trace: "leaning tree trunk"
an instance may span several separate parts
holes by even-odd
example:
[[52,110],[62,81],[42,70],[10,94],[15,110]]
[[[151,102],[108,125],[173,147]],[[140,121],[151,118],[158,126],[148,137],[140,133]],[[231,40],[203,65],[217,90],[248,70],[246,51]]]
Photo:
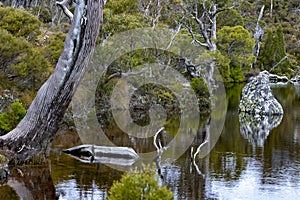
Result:
[[65,112],[85,72],[88,65],[95,46],[99,30],[103,17],[103,8],[104,4],[103,0],[78,0],[74,15],[72,18],[72,25],[66,39],[63,51],[56,66],[55,71],[40,89],[28,110],[26,115],[16,128],[7,134],[0,137],[0,147],[2,150],[0,154],[5,155],[11,161],[16,161],[19,163],[23,163],[37,156],[43,159],[48,156],[51,143]]

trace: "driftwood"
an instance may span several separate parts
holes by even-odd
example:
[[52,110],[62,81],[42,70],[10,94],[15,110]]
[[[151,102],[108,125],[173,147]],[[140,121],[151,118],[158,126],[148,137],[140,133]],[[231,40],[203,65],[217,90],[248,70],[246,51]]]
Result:
[[129,147],[125,147],[103,146],[99,146],[91,144],[85,144],[87,145],[82,145],[70,148],[63,151],[63,152],[80,161],[84,163],[95,163],[110,164],[124,166],[130,166],[134,164],[139,158],[139,156],[135,151],[135,150]]
[[[126,147],[104,146],[99,146],[92,144],[86,144],[82,145],[63,150],[63,152],[76,159],[84,163],[95,163],[110,164],[122,166],[129,166],[133,165],[136,161],[140,159],[139,155],[135,151],[135,150],[130,147]],[[162,147],[160,139],[158,135],[166,128],[162,127],[155,133],[153,142],[157,150],[158,154],[155,160],[157,159],[161,160],[161,153],[168,147]]]

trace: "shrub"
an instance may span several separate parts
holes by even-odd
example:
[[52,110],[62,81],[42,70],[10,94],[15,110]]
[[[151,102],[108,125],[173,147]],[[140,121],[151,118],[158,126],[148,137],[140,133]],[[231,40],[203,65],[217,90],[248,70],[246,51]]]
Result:
[[193,78],[191,84],[191,86],[196,94],[198,99],[199,103],[200,112],[202,113],[206,113],[210,111],[210,95],[208,86],[204,80],[203,78]]
[[50,41],[49,45],[45,48],[45,52],[46,56],[53,66],[55,66],[58,61],[59,58],[63,50],[65,38],[66,38],[66,34],[65,34],[61,32],[57,32],[50,37]]
[[29,49],[29,43],[23,38],[17,38],[15,37],[6,30],[0,28],[0,64],[2,69],[11,64],[17,57],[25,52]]
[[33,37],[39,33],[39,29],[41,25],[41,22],[34,16],[28,12],[20,9],[16,9],[9,7],[0,8],[0,17],[1,19],[0,24],[0,28],[5,29],[12,34],[17,37],[24,37],[29,40]]
[[[41,48],[35,47],[27,41],[22,37],[16,37],[11,34],[7,31],[0,28],[0,67],[1,73],[7,77],[13,78],[13,82],[17,85],[18,88],[25,89],[38,89],[41,85],[48,77],[51,71],[51,65],[43,55]],[[8,82],[2,78],[2,82]]]
[[127,200],[132,199],[132,200],[136,199],[159,200],[169,200],[173,199],[173,193],[164,186],[159,186],[156,174],[154,170],[147,169],[142,172],[137,171],[137,170],[131,173],[126,174],[122,177],[120,181],[115,182],[109,192],[109,196],[108,196],[107,200]]
[[11,106],[10,111],[3,113],[0,114],[0,135],[2,135],[8,132],[17,126],[17,125],[25,115],[26,114],[26,110],[20,102],[15,102],[11,104]]
[[13,73],[21,78],[19,86],[22,88],[27,89],[25,88],[30,89],[37,90],[48,77],[50,74],[51,70],[51,66],[49,62],[47,60],[42,54],[41,50],[38,48],[31,48],[25,53],[21,56],[20,56],[15,60],[16,64],[11,65],[10,67]]
[[222,11],[217,14],[217,19],[218,25],[222,27],[224,26],[228,26],[232,27],[237,26],[243,26],[244,24],[243,18],[239,12],[237,10],[233,9],[229,9],[229,10]]

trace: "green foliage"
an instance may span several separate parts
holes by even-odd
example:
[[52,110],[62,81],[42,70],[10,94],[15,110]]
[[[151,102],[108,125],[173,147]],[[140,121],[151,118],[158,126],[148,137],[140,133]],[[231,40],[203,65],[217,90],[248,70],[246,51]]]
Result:
[[8,32],[7,31],[0,28],[0,62],[1,68],[3,68],[11,64],[15,58],[16,58],[23,53],[24,53],[29,49],[29,45],[27,41],[23,38],[17,38],[12,35]]
[[45,54],[48,59],[53,66],[55,66],[58,61],[59,58],[62,52],[64,45],[64,43],[66,36],[67,35],[61,32],[57,32],[50,36],[50,41],[49,45],[45,48]]
[[4,156],[0,154],[0,165],[3,164],[5,164],[6,160],[5,156]]
[[244,81],[244,78],[242,69],[247,70],[249,69],[250,65],[254,62],[255,58],[252,53],[255,42],[250,33],[245,29],[241,26],[230,27],[226,26],[217,32],[218,38],[217,45],[219,50],[226,58],[230,59],[230,75],[229,75],[233,82],[237,82]]
[[245,81],[245,77],[244,77],[242,68],[239,65],[233,64],[231,65],[230,66],[230,77],[232,81],[230,82],[239,83]]
[[255,42],[256,41],[252,38],[250,33],[245,29],[241,26],[230,27],[226,26],[219,30],[217,34],[218,38],[217,45],[220,52],[231,60],[231,63],[237,64],[241,66],[244,66],[249,67],[251,63],[252,64],[254,60],[254,56],[252,54],[253,49]]
[[105,8],[109,9],[115,14],[119,14],[124,13],[131,14],[138,13],[137,1],[135,0],[109,0],[105,6]]
[[122,177],[120,181],[114,182],[114,183],[109,192],[109,196],[108,196],[107,200],[134,200],[138,199],[157,200],[169,200],[173,199],[173,193],[164,186],[159,186],[156,174],[154,170],[147,169],[142,172],[136,171],[126,174]]
[[191,86],[196,94],[197,98],[198,98],[199,104],[200,112],[208,112],[210,109],[210,96],[209,89],[207,84],[204,80],[203,78],[193,78],[191,82]]
[[19,9],[14,9],[10,7],[5,7],[1,8],[0,6],[0,17],[1,19],[0,24],[0,28],[5,29],[13,35],[17,37],[21,36],[27,38],[25,39],[32,40],[38,33],[39,35],[39,29],[41,25],[41,22],[34,16],[26,11]]
[[230,61],[227,57],[223,55],[218,51],[216,52],[211,53],[212,55],[215,59],[215,64],[218,69],[220,73],[221,77],[217,77],[218,80],[216,81],[223,81],[224,83],[228,83],[233,82],[233,79],[231,78]]
[[146,16],[142,15],[139,11],[137,1],[135,0],[110,0],[106,5],[104,10],[103,23],[100,29],[100,40],[114,34],[132,29],[147,27],[149,22],[149,21]]
[[229,9],[218,13],[217,16],[217,23],[219,27],[228,26],[232,27],[235,26],[242,26],[244,25],[244,21],[242,16],[241,15],[237,10],[233,9]]
[[[43,55],[42,49],[34,46],[22,37],[15,37],[11,34],[5,30],[0,29],[0,63],[1,67],[0,70],[1,84],[9,89],[11,87],[16,87],[22,91],[28,89],[32,90],[37,90],[46,79],[49,75],[51,71],[51,65]],[[10,78],[14,78],[13,80]]]
[[101,34],[106,35],[114,34],[132,29],[141,28],[146,27],[147,21],[146,17],[138,13],[136,14],[120,13],[122,14],[115,14],[112,10],[108,9],[104,9],[104,22],[102,26],[101,27]]
[[241,1],[240,3],[239,1],[238,11],[241,15],[244,18],[248,16],[252,16],[255,15],[255,10],[253,4],[248,1]]
[[12,72],[17,76],[23,77],[24,84],[26,84],[25,88],[38,89],[41,85],[47,78],[50,74],[50,68],[51,66],[47,60],[42,54],[41,50],[37,48],[31,48],[25,53],[19,56],[16,64],[11,65]]
[[282,60],[287,54],[286,55],[285,43],[283,34],[283,30],[281,26],[268,29],[267,33],[265,36],[258,60],[258,64],[261,70],[266,70],[279,74],[284,74],[289,76],[292,72],[290,68],[291,64],[288,58],[282,61]]
[[20,198],[16,191],[13,188],[6,184],[1,184],[0,187],[0,199],[11,200],[19,200]]
[[4,134],[8,132],[17,126],[17,125],[25,115],[26,114],[26,110],[20,102],[15,102],[11,104],[11,108],[10,111],[3,113],[0,114],[0,134]]

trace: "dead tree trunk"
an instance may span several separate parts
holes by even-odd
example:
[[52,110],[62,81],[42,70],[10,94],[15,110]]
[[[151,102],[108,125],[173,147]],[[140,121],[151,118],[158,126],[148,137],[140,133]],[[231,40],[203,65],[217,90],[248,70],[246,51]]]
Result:
[[72,25],[65,41],[64,49],[56,67],[55,71],[39,90],[36,97],[29,108],[26,115],[16,128],[7,134],[0,137],[0,147],[2,150],[0,154],[5,155],[9,161],[16,161],[19,163],[23,163],[33,158],[38,158],[44,160],[48,156],[51,143],[66,110],[85,72],[88,65],[95,46],[99,30],[103,17],[103,8],[104,4],[103,0],[78,0],[74,15],[72,21]]

